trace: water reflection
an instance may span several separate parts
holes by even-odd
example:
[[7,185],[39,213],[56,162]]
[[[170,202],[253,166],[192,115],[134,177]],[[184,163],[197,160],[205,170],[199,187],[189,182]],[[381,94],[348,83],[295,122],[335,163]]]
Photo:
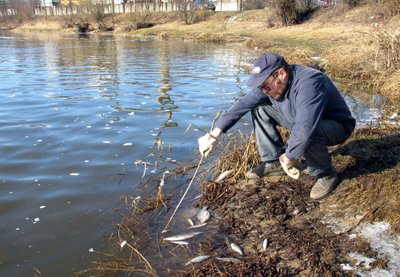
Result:
[[173,111],[179,108],[175,104],[171,97],[171,95],[167,92],[172,91],[172,87],[170,83],[170,77],[169,54],[169,49],[168,45],[164,44],[160,50],[160,73],[161,79],[157,81],[161,84],[161,85],[157,91],[161,94],[157,97],[157,101],[160,105],[160,109],[167,115],[167,118],[161,125],[162,128],[170,127],[174,127],[178,126],[178,123],[172,120]]

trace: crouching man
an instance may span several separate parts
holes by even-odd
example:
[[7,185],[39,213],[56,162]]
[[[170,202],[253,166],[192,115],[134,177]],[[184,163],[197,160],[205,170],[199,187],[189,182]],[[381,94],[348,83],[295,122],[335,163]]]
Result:
[[[317,200],[328,196],[336,187],[339,181],[337,174],[332,166],[327,147],[343,143],[353,132],[356,122],[342,96],[331,80],[324,73],[311,68],[295,64],[289,65],[282,56],[274,53],[265,53],[258,58],[254,65],[253,74],[246,84],[253,90],[233,104],[220,118],[212,131],[198,139],[200,153],[207,156],[220,135],[226,132],[237,123],[240,118],[248,112],[251,112],[261,164],[247,172],[245,177],[249,179],[256,179],[265,176],[277,176],[286,174],[281,166],[289,167],[300,158],[304,156],[310,176],[315,176],[317,180],[310,193],[310,197]],[[277,129],[278,124],[290,131],[290,137],[285,145]]]

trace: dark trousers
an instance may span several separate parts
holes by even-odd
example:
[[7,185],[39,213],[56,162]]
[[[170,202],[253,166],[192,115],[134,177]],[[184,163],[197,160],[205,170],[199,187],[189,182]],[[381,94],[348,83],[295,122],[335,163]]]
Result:
[[[276,161],[280,155],[284,153],[286,148],[276,126],[279,125],[291,131],[294,125],[286,121],[282,115],[270,105],[265,105],[258,107],[252,111],[252,116],[254,129],[259,152],[261,160],[269,162]],[[346,133],[342,125],[334,120],[322,119],[311,139],[309,145],[304,154],[310,176],[322,176],[333,173],[333,169],[327,146],[343,143],[350,135]]]

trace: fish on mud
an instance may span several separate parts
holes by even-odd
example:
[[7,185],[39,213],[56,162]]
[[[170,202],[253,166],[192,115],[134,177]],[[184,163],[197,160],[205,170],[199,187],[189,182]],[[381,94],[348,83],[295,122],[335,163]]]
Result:
[[217,179],[216,178],[215,182],[220,182],[222,181],[229,176],[234,172],[233,168],[232,170],[229,170],[225,171],[219,175]]
[[210,256],[208,255],[201,255],[203,256],[198,256],[192,259],[184,265],[188,265],[192,263],[199,263],[204,261],[210,258]]
[[181,240],[173,241],[175,240],[172,241],[170,242],[176,244],[181,245],[189,245],[189,242]]
[[186,233],[178,235],[168,237],[164,238],[164,240],[171,241],[180,241],[188,239],[198,235],[202,233],[203,232],[194,232],[190,233]]
[[233,243],[230,244],[232,250],[240,254],[241,255],[243,255],[243,252],[241,248],[237,245]]
[[242,261],[236,258],[230,257],[217,257],[216,259],[220,261],[227,262],[229,262],[238,263]]
[[206,223],[201,223],[203,224],[193,225],[187,228],[189,229],[193,229],[202,227],[208,224]]
[[197,220],[202,224],[206,222],[210,219],[211,215],[209,211],[208,212],[206,207],[204,207],[196,216]]
[[268,245],[268,239],[264,239],[263,244],[263,249],[265,252]]

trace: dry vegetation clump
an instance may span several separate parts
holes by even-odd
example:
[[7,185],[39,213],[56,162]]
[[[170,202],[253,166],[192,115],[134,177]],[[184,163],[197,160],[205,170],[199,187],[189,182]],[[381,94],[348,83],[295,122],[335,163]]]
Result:
[[375,29],[369,34],[372,36],[375,46],[375,68],[380,68],[386,71],[396,70],[400,69],[400,33],[395,33],[393,34],[384,29]]
[[373,40],[375,47],[375,51],[374,68],[379,72],[375,81],[376,86],[380,87],[381,92],[388,96],[395,101],[400,100],[400,94],[397,89],[400,84],[400,33],[396,32],[393,33],[383,28],[373,30],[370,34]]
[[332,76],[346,79],[351,80],[355,83],[366,82],[372,82],[374,76],[376,76],[377,72],[374,68],[374,57],[373,52],[360,46],[360,47],[342,47],[326,51],[324,58],[327,62],[325,64],[325,68],[328,73]]
[[383,94],[393,99],[393,105],[395,106],[399,106],[400,100],[400,94],[399,90],[400,86],[400,70],[396,70],[398,71],[392,73],[386,74],[381,76],[379,83],[381,85],[381,89],[380,89]]
[[[190,32],[183,32],[175,31],[177,32],[165,31],[161,31],[153,34],[156,35],[160,38],[166,40],[193,40],[205,42],[219,43],[224,42],[235,41],[238,39],[237,36],[229,34],[220,33],[216,33],[210,32],[211,33],[197,32],[196,31]],[[149,34],[148,30],[143,32],[145,32]]]

